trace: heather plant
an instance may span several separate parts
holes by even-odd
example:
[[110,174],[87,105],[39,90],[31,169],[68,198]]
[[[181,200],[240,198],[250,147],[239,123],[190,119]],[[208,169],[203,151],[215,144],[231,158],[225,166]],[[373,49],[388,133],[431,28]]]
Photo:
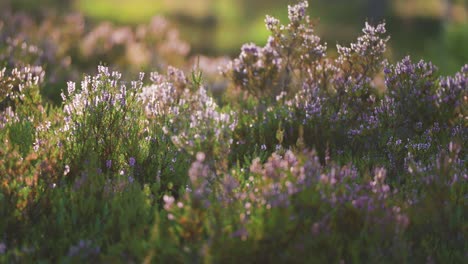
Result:
[[463,118],[466,118],[467,114],[467,110],[466,101],[468,90],[467,86],[468,70],[468,66],[466,65],[452,77],[451,76],[443,77],[439,78],[439,86],[436,92],[437,94],[437,101],[436,103],[439,108],[440,114],[442,117],[448,119],[449,122],[458,123],[463,123]]
[[269,38],[265,47],[261,48],[253,44],[245,44],[242,48],[239,57],[231,62],[223,73],[232,79],[234,84],[242,87],[257,97],[271,96],[275,96],[283,91],[287,92],[292,89],[293,76],[298,75],[302,77],[310,73],[307,69],[312,69],[325,56],[326,45],[320,44],[320,38],[314,35],[314,31],[309,18],[306,13],[308,2],[304,1],[296,5],[288,7],[288,16],[290,23],[286,25],[281,25],[278,19],[268,16],[266,17],[265,22],[267,28],[272,34]]
[[[418,161],[411,157],[407,159],[409,172],[412,180],[406,187],[407,202],[411,205],[408,214],[414,223],[408,234],[408,241],[415,241],[411,249],[413,257],[435,261],[441,261],[458,262],[465,258],[463,251],[467,244],[462,240],[466,239],[466,220],[463,214],[467,188],[466,156],[463,152],[462,145],[451,142],[442,148],[433,159],[432,163]],[[432,216],[430,222],[425,219],[428,215]],[[439,241],[446,241],[442,246]],[[430,230],[428,233],[422,230]]]
[[204,151],[212,157],[219,157],[221,160],[230,150],[230,145],[232,142],[232,132],[236,126],[237,121],[234,112],[227,110],[223,110],[219,108],[213,98],[208,95],[204,87],[199,87],[197,91],[191,94],[187,89],[183,92],[178,108],[181,113],[174,117],[175,130],[172,139],[175,144],[193,155],[199,151]]
[[[263,112],[270,112],[266,107],[261,107],[266,96],[274,95],[273,100],[276,106],[273,110],[276,119],[286,119],[281,124],[277,123],[273,129],[283,133],[289,144],[295,144],[299,135],[298,127],[302,126],[306,136],[304,140],[308,145],[317,149],[324,160],[325,153],[330,147],[342,151],[348,146],[359,149],[365,142],[368,150],[374,148],[378,143],[376,130],[379,126],[379,119],[375,109],[380,102],[382,86],[380,73],[385,64],[383,55],[389,38],[385,36],[385,23],[374,26],[366,23],[362,36],[348,47],[337,45],[338,59],[326,58],[326,44],[321,44],[320,38],[314,34],[314,29],[306,10],[308,6],[307,2],[302,2],[294,6],[290,6],[288,10],[289,24],[283,25],[275,18],[268,16],[265,20],[266,26],[272,33],[265,48],[260,48],[250,44],[243,47],[240,56],[232,61],[224,72],[238,86],[258,98],[260,107],[256,114],[259,120],[268,119]],[[247,67],[256,67],[266,72],[261,72]],[[264,54],[273,54],[273,60]],[[264,130],[270,131],[271,127]]]
[[417,64],[413,64],[408,56],[400,62],[386,70],[386,84],[388,91],[388,96],[396,102],[392,105],[396,118],[395,123],[390,125],[402,130],[400,133],[396,130],[396,135],[403,135],[411,136],[415,130],[422,130],[424,127],[415,128],[418,123],[425,125],[433,123],[437,117],[438,111],[436,103],[436,69],[432,64],[421,61]]
[[[127,85],[120,80],[121,76],[118,72],[109,72],[108,68],[100,66],[96,77],[86,76],[82,82],[80,90],[76,90],[75,83],[68,82],[68,95],[63,94],[64,103],[64,125],[62,129],[63,137],[62,143],[66,157],[65,164],[69,166],[72,174],[79,173],[80,167],[90,154],[96,153],[101,168],[107,171],[118,172],[130,157],[135,155],[137,141],[141,119],[138,110],[135,106],[137,102],[137,95],[141,86],[142,80],[132,82],[132,86],[127,89]],[[134,149],[134,153],[126,153],[126,149]]]
[[[385,169],[377,169],[371,181],[359,180],[358,173],[354,168],[347,166],[340,168],[334,165],[323,168],[314,152],[297,155],[288,150],[283,156],[275,153],[263,165],[258,158],[252,161],[249,172],[234,169],[232,173],[226,173],[222,181],[212,181],[213,173],[204,162],[204,154],[199,153],[190,170],[191,190],[178,202],[172,197],[165,197],[166,219],[160,219],[161,232],[157,238],[162,241],[152,256],[158,260],[173,258],[182,261],[192,258],[199,259],[211,259],[217,261],[259,260],[264,261],[299,261],[305,257],[319,261],[339,261],[343,259],[366,260],[387,258],[398,259],[399,247],[398,242],[390,242],[393,248],[374,256],[374,248],[364,246],[370,238],[379,243],[372,245],[377,248],[388,246],[382,238],[392,234],[399,238],[409,224],[408,218],[401,208],[393,205],[394,193],[385,182]],[[168,248],[174,247],[186,249],[184,254],[164,250],[166,244]],[[312,249],[327,248],[321,254],[316,251],[309,256],[306,248]],[[335,239],[327,238],[329,234],[335,234],[341,237]],[[206,239],[210,244],[202,244]],[[294,256],[301,256],[298,260]]]
[[48,105],[43,105],[39,90],[43,83],[44,73],[41,67],[26,66],[13,69],[9,71],[3,69],[0,74],[0,89],[2,93],[2,107],[0,111],[1,120],[0,143],[0,181],[2,182],[0,198],[2,205],[0,226],[5,240],[14,248],[20,244],[27,233],[25,226],[32,224],[39,214],[43,195],[48,187],[49,179],[53,179],[57,171],[57,154],[45,141],[40,148],[37,144],[42,134],[36,131],[45,130],[43,125],[48,123],[48,114],[53,115]]

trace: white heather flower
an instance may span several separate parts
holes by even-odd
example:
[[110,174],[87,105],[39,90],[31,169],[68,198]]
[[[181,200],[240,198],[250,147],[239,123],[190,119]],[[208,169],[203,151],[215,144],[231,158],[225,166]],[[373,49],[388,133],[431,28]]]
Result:
[[267,15],[265,19],[265,24],[267,29],[271,31],[275,31],[278,27],[280,23],[281,22],[277,19],[271,16]]

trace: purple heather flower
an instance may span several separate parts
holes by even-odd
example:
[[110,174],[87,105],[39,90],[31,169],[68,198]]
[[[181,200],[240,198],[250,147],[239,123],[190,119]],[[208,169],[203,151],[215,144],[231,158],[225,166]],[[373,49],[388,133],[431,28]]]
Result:
[[107,160],[106,162],[106,166],[109,170],[112,166],[112,160]]
[[306,15],[306,11],[308,7],[308,2],[306,1],[302,1],[304,2],[299,3],[296,5],[292,6],[288,6],[288,16],[289,20],[293,23],[297,23],[301,21]]
[[135,166],[136,161],[134,157],[130,157],[129,160],[129,164],[131,167]]
[[253,43],[247,43],[249,44],[244,44],[241,48],[241,53],[240,57],[244,58],[245,59],[251,56],[256,58],[261,52],[261,48],[256,45]]
[[265,19],[265,23],[266,27],[268,30],[273,31],[279,26],[280,22],[279,20],[275,18],[268,15],[267,15]]
[[6,248],[7,248],[5,243],[1,242],[3,243],[0,243],[0,254],[4,254],[6,252]]

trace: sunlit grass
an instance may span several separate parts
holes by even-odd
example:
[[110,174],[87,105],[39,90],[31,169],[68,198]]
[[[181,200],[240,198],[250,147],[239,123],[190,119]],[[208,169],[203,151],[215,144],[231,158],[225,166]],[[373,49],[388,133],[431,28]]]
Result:
[[130,1],[126,0],[102,0],[98,1],[90,0],[81,0],[77,2],[77,7],[88,16],[97,19],[104,19],[124,23],[135,23],[147,21],[148,19],[157,14],[163,13],[165,11],[160,2],[147,0],[134,0]]

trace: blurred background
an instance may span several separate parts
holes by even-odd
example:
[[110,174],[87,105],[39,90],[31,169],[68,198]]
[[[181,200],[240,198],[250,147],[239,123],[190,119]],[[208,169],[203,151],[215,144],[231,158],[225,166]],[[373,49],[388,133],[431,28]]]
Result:
[[[61,13],[78,12],[82,13],[86,19],[97,23],[104,20],[111,21],[117,25],[146,23],[155,15],[163,15],[176,25],[180,32],[181,39],[188,41],[191,46],[191,54],[203,54],[213,56],[223,55],[236,56],[242,43],[251,42],[261,45],[266,41],[268,35],[263,22],[265,15],[269,14],[280,18],[283,23],[287,23],[287,5],[298,1],[276,0],[40,0],[0,0],[0,9],[26,13],[39,19],[50,14],[56,15]],[[328,44],[331,53],[337,43],[346,44],[355,40],[366,20],[372,22],[386,21],[388,32],[391,37],[389,55],[394,62],[409,54],[415,59],[423,58],[433,61],[447,75],[460,69],[461,65],[468,63],[468,0],[309,0],[309,13],[317,25],[317,32]]]

